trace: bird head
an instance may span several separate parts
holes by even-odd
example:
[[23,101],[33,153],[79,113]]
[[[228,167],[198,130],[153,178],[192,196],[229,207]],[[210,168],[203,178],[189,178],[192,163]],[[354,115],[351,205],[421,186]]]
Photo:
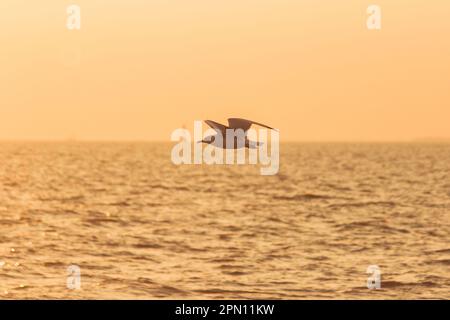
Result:
[[208,136],[206,137],[202,140],[197,142],[200,143],[205,143],[210,144],[214,142],[215,140],[215,136]]

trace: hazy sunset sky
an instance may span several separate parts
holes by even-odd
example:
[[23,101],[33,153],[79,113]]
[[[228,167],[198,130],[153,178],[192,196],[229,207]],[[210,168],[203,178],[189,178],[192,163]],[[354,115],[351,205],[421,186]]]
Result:
[[[248,118],[280,128],[281,141],[404,140],[433,137],[450,139],[450,0],[400,0],[250,0],[76,0],[71,2],[62,0],[1,0],[0,5],[0,139],[64,139],[71,138],[97,140],[168,140],[173,130],[184,125],[190,128],[194,120],[209,119],[225,122],[228,117]],[[372,32],[366,28],[367,8],[373,2],[382,8],[382,30]],[[81,30],[70,31],[66,27],[66,7],[73,3],[81,6]]]

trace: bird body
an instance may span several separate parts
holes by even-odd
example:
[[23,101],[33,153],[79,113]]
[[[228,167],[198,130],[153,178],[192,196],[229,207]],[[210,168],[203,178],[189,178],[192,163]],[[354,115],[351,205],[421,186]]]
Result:
[[276,129],[260,123],[249,120],[238,118],[228,118],[228,126],[216,122],[211,120],[207,120],[204,122],[217,132],[215,135],[208,136],[198,142],[210,144],[216,147],[226,149],[234,149],[247,148],[254,149],[259,147],[262,143],[256,141],[252,141],[247,138],[247,132],[253,124],[261,126],[275,131]]

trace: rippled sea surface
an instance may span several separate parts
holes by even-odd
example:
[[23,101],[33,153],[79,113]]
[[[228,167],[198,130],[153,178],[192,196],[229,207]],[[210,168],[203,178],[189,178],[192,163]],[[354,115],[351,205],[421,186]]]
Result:
[[[171,145],[159,143],[10,143],[0,143],[0,299],[34,298],[91,299],[115,298],[160,299],[233,299],[262,298],[300,299],[311,298],[328,299],[373,298],[377,299],[442,298],[450,299],[450,144],[281,144],[280,173],[275,176],[260,176],[258,167],[247,165],[172,165],[170,158]],[[367,289],[367,267],[377,264],[381,271],[381,290]],[[68,265],[78,265],[81,271],[81,290],[67,289]]]

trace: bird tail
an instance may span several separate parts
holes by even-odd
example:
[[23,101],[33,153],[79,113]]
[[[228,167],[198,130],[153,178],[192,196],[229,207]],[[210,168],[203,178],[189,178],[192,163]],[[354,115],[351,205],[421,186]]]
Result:
[[253,141],[249,141],[248,144],[248,148],[251,149],[256,149],[260,146],[264,144],[263,142]]

